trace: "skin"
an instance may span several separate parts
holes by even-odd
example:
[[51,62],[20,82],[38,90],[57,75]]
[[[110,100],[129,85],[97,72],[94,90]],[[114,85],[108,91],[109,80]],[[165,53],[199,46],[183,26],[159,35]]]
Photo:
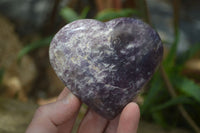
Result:
[[[71,133],[74,124],[80,108],[81,104],[80,100],[75,96],[66,88],[64,88],[64,89],[60,94],[56,102],[45,105],[42,106],[37,109],[33,118],[27,129],[26,133]],[[131,102],[124,108],[120,115],[119,115],[113,120],[109,121],[105,119],[93,111],[89,109],[79,126],[78,133],[132,133],[136,133],[137,131],[138,126],[140,117],[140,112],[139,108],[137,104],[133,102]]]

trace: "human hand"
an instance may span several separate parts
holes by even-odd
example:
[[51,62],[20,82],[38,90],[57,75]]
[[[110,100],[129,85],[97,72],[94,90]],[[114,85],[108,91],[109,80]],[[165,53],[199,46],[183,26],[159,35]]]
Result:
[[[41,106],[37,110],[28,128],[27,129],[26,133],[69,133],[71,132],[77,116],[80,108],[81,104],[80,100],[75,96],[66,88],[64,88],[64,89],[58,97],[57,101],[56,102]],[[104,133],[102,132],[109,133],[136,133],[139,121],[140,115],[139,106],[135,103],[131,102],[124,108],[121,114],[117,116],[114,120],[109,121],[105,119],[90,109],[89,110],[83,119],[79,126],[78,133]]]

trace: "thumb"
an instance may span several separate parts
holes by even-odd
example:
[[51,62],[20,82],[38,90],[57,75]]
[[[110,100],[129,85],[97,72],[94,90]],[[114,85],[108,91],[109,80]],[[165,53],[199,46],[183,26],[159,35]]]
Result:
[[[33,119],[28,128],[26,133],[40,132],[45,133],[49,132],[54,133],[54,132],[56,133],[58,129],[57,129],[58,127],[66,122],[70,123],[69,124],[68,127],[72,128],[73,123],[74,119],[76,119],[76,116],[79,110],[81,103],[78,98],[71,93],[70,92],[67,96],[62,99],[50,104],[44,105],[38,108],[35,114]],[[70,121],[71,121],[73,122],[69,122]]]

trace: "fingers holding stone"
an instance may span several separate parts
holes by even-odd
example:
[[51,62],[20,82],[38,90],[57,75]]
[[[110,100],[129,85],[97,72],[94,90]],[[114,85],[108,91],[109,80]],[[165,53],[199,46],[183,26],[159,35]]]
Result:
[[95,112],[91,110],[89,110],[82,121],[79,127],[78,132],[79,133],[102,133],[104,130],[106,126],[108,121],[106,119],[99,115]]
[[120,116],[119,114],[116,118],[110,121],[106,129],[105,133],[116,133],[117,131],[117,129],[118,125]]
[[120,117],[119,121],[118,130],[117,128],[117,133],[136,133],[137,131],[138,126],[140,117],[140,113],[139,106],[135,103],[132,102],[128,104],[123,110]]

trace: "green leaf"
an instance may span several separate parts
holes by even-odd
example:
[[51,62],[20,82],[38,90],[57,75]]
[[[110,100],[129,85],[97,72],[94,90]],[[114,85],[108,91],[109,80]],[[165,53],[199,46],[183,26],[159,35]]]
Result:
[[60,14],[62,17],[64,19],[68,22],[72,22],[79,19],[79,17],[77,13],[72,9],[67,7],[66,7],[62,9],[61,8]]
[[27,45],[21,50],[20,51],[18,54],[18,59],[17,57],[18,61],[19,62],[24,55],[32,51],[41,47],[48,46],[49,46],[50,43],[52,39],[51,35],[50,37],[47,37],[38,41],[31,43]]
[[79,126],[85,115],[88,109],[88,106],[87,105],[83,103],[80,108],[80,110],[77,117],[73,127],[72,133],[77,133]]
[[166,102],[160,105],[158,105],[154,107],[153,107],[151,111],[154,112],[155,111],[159,111],[167,108],[178,104],[191,104],[193,102],[190,98],[183,96],[178,96],[180,97],[173,98]]
[[175,37],[174,41],[166,58],[164,61],[164,65],[167,70],[168,70],[174,66],[176,54],[179,41],[179,37],[180,35],[179,30],[175,30],[177,31]]
[[138,11],[133,9],[125,9],[118,11],[111,9],[107,9],[105,10],[104,10],[97,14],[98,15],[94,18],[101,21],[103,21],[110,20],[115,18],[124,17],[128,17],[135,14],[136,15],[138,15]]
[[149,112],[149,108],[153,107],[153,104],[155,104],[154,102],[156,101],[158,97],[156,96],[158,96],[160,91],[162,87],[163,82],[162,81],[162,80],[158,74],[157,72],[154,76],[150,85],[150,87],[148,91],[147,95],[144,100],[145,100],[142,106],[141,107],[141,113],[142,115],[145,114],[146,111]]
[[171,79],[171,81],[179,91],[193,98],[197,101],[200,102],[200,86],[198,85],[193,81],[187,78],[177,75],[172,75],[170,79]]
[[85,7],[81,13],[80,16],[81,19],[85,19],[86,18],[88,13],[90,9],[90,7]]
[[152,116],[155,122],[161,125],[161,126],[166,128],[167,126],[168,128],[168,125],[162,113],[160,112],[152,112]]
[[177,64],[182,65],[189,59],[199,51],[200,51],[200,43],[195,43],[197,44],[192,45],[188,50],[177,57]]

